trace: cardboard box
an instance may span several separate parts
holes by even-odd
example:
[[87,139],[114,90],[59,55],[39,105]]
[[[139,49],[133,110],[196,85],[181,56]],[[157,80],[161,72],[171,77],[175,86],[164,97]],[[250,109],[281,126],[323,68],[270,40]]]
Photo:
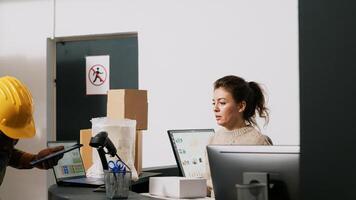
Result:
[[92,162],[92,147],[89,146],[90,141],[92,134],[92,133],[91,129],[82,129],[84,130],[80,130],[80,144],[83,144],[83,147],[80,148],[81,157],[82,157],[84,165],[84,167],[86,171],[90,168],[93,163]]
[[136,136],[135,153],[135,161],[134,165],[137,171],[138,175],[140,175],[142,171],[142,139],[143,135],[142,131],[138,131],[140,130],[136,131]]
[[108,91],[107,108],[107,117],[115,119],[132,119],[136,120],[136,130],[147,130],[148,103],[147,102],[147,90],[127,89],[116,89]]
[[150,177],[149,182],[149,194],[155,196],[175,198],[202,198],[206,197],[207,193],[207,186],[206,179],[200,178],[173,177]]

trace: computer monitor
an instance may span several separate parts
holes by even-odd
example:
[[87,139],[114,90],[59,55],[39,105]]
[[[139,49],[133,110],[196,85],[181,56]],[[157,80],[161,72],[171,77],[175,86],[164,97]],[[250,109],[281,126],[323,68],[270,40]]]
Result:
[[216,200],[235,200],[237,196],[236,184],[243,184],[243,173],[250,172],[267,172],[269,177],[268,192],[269,200],[285,199],[286,200],[299,200],[299,155],[300,150],[299,146],[248,146],[226,145],[209,145],[207,148],[208,157],[210,169],[214,190]]
[[193,178],[202,177],[206,170],[207,163],[206,158],[206,147],[208,144],[211,137],[214,133],[214,129],[187,129],[183,130],[168,130],[169,137],[176,160],[180,174],[185,177]]

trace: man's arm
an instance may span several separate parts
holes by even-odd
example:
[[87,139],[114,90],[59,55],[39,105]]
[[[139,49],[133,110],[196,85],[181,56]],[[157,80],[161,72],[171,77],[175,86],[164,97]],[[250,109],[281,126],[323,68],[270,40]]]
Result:
[[[63,145],[58,147],[48,148],[47,148],[40,151],[37,155],[28,153],[17,149],[14,149],[12,153],[9,161],[9,165],[12,167],[20,169],[29,169],[33,168],[29,163],[34,160],[37,160],[51,154],[64,149]],[[43,169],[47,169],[51,168],[56,165],[57,165],[59,159],[63,158],[63,154],[60,155],[53,158],[40,163],[35,166],[36,168]]]
[[37,155],[32,154],[16,149],[14,149],[12,153],[9,161],[9,165],[12,167],[19,169],[30,169],[34,167],[31,167],[29,163],[34,160],[35,160],[36,156]]

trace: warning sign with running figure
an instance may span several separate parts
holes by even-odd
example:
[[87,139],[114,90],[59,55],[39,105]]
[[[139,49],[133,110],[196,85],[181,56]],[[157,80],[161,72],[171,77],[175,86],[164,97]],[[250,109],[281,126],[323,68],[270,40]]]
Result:
[[110,78],[109,74],[110,70],[110,56],[108,55],[104,55],[100,56],[86,56],[86,94],[89,95],[106,95],[108,90],[110,89]]

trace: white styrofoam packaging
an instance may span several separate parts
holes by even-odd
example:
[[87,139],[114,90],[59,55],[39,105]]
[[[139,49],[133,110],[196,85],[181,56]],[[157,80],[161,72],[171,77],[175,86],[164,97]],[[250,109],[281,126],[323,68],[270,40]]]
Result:
[[206,179],[200,178],[173,177],[150,177],[149,182],[149,194],[152,195],[165,197],[178,198],[202,198],[206,197],[207,193],[207,184]]

